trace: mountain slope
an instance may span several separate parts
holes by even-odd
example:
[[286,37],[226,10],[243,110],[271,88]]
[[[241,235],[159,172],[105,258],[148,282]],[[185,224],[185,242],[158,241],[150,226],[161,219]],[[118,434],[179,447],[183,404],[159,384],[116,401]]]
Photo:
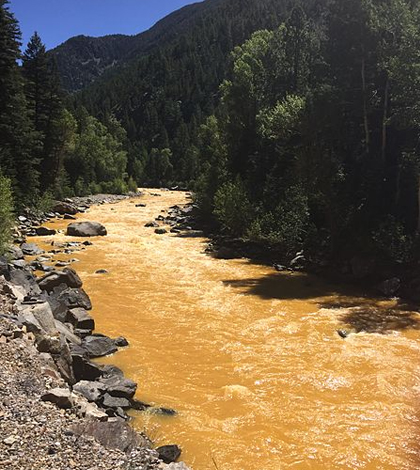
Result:
[[[194,146],[198,127],[206,117],[214,112],[219,99],[219,85],[226,78],[230,62],[230,53],[236,45],[243,43],[255,30],[276,28],[299,0],[206,0],[201,3],[190,5],[166,17],[147,32],[134,37],[109,37],[90,41],[84,39],[88,53],[80,54],[78,67],[76,53],[72,57],[76,65],[71,80],[61,57],[66,48],[72,45],[73,38],[55,52],[63,81],[72,84],[69,88],[74,89],[95,79],[91,84],[75,95],[74,106],[84,105],[93,115],[100,117],[113,114],[120,120],[127,131],[130,141],[134,144],[130,159],[129,171],[140,181],[145,170],[151,182],[153,174],[166,174],[165,178],[177,181],[188,181],[195,178],[195,163]],[[309,0],[305,2],[305,9],[316,9],[321,0]],[[163,159],[157,150],[168,149]],[[88,60],[89,54],[93,54],[88,64],[83,65]],[[165,161],[165,172],[161,167]],[[150,157],[153,148],[155,156]]]

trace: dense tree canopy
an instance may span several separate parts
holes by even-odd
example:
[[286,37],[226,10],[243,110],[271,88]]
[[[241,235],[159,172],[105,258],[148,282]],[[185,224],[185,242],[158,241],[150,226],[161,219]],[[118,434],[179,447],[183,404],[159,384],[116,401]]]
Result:
[[[276,0],[210,0],[173,15],[143,36],[128,40],[115,36],[103,40],[95,51],[111,61],[120,49],[125,62],[111,67],[89,87],[68,98],[60,88],[55,59],[64,64],[60,51],[48,55],[37,33],[30,40],[19,67],[19,28],[5,1],[0,0],[0,170],[11,182],[18,205],[27,204],[49,192],[58,197],[100,191],[123,191],[137,183],[153,186],[181,184],[193,188],[203,215],[216,221],[224,232],[274,246],[288,256],[303,248],[315,256],[345,256],[357,250],[401,262],[415,255],[420,227],[420,158],[419,154],[420,98],[420,5],[412,0],[318,0],[285,2]],[[72,64],[76,60],[81,38],[72,42]],[[93,42],[83,47],[84,55]]]

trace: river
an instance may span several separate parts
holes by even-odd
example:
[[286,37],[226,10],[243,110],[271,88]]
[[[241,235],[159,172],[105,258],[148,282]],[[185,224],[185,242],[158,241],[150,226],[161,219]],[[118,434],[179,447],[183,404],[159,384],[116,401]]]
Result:
[[[138,399],[178,410],[177,417],[162,417],[133,411],[134,427],[148,433],[158,444],[177,443],[183,448],[183,459],[196,470],[260,470],[419,469],[420,352],[419,315],[401,307],[396,300],[387,302],[367,297],[302,274],[277,273],[275,269],[245,260],[217,260],[205,253],[207,239],[172,234],[158,235],[144,225],[174,204],[186,203],[186,193],[144,190],[145,208],[135,207],[137,200],[93,207],[77,218],[100,221],[108,228],[108,237],[93,239],[93,247],[58,259],[76,257],[80,260],[74,266],[84,282],[84,287],[92,299],[97,330],[110,336],[124,335],[130,342],[129,347],[102,361],[120,366],[128,377],[138,382]],[[335,330],[352,327],[366,331],[342,339]],[[65,227],[67,221],[60,220],[49,225],[56,228]],[[58,235],[42,239],[49,241],[70,238]],[[94,274],[97,269],[107,269],[109,274]]]

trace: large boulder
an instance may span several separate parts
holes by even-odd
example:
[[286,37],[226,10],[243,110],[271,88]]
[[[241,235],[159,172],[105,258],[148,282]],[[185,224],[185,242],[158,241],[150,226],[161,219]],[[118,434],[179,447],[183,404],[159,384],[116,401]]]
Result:
[[31,270],[26,268],[24,269],[10,269],[8,280],[13,284],[18,286],[22,288],[28,296],[38,296],[42,293]]
[[74,215],[78,212],[77,207],[70,203],[59,201],[57,201],[53,207],[53,211],[62,215],[63,215],[67,214]]
[[17,246],[13,246],[8,249],[8,253],[11,259],[14,260],[22,260],[24,257],[23,251],[18,247]]
[[22,324],[26,326],[28,331],[38,334],[57,335],[57,329],[54,317],[50,305],[46,302],[37,304],[28,306],[22,309],[19,315],[19,319]]
[[85,291],[81,288],[72,288],[62,284],[61,286],[55,287],[48,297],[48,302],[50,303],[54,316],[61,321],[67,321],[67,312],[69,309],[80,308],[91,311],[92,307],[91,301]]
[[35,231],[38,236],[47,236],[54,235],[57,233],[56,230],[47,228],[47,227],[42,226],[36,228]]
[[49,273],[42,277],[38,280],[38,284],[41,289],[42,290],[50,292],[56,287],[63,284],[69,287],[76,288],[82,287],[82,282],[76,271],[71,268],[66,268],[62,271],[56,271]]
[[82,347],[90,358],[95,358],[104,356],[109,355],[115,353],[118,349],[115,345],[114,341],[110,338],[105,336],[100,336],[92,335],[84,338],[82,343]]
[[103,236],[107,235],[107,231],[104,225],[98,222],[86,221],[84,222],[75,222],[68,225],[67,230],[67,235],[71,236],[82,237],[86,237]]
[[90,420],[92,421],[82,422],[75,425],[71,428],[76,436],[90,436],[92,437],[106,448],[115,449],[128,453],[130,452],[139,446],[146,447],[150,447],[150,443],[139,434],[134,431],[131,427],[122,421],[113,421],[103,422]]
[[81,343],[81,339],[77,336],[64,324],[58,320],[55,320],[56,327],[59,332],[69,343],[74,344],[80,345]]

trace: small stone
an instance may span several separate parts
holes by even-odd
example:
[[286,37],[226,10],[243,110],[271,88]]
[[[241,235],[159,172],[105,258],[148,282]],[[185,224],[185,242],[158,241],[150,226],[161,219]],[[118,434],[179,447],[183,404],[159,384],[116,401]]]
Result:
[[17,442],[18,439],[14,436],[9,436],[9,437],[3,440],[4,444],[11,446],[12,445],[16,442]]

